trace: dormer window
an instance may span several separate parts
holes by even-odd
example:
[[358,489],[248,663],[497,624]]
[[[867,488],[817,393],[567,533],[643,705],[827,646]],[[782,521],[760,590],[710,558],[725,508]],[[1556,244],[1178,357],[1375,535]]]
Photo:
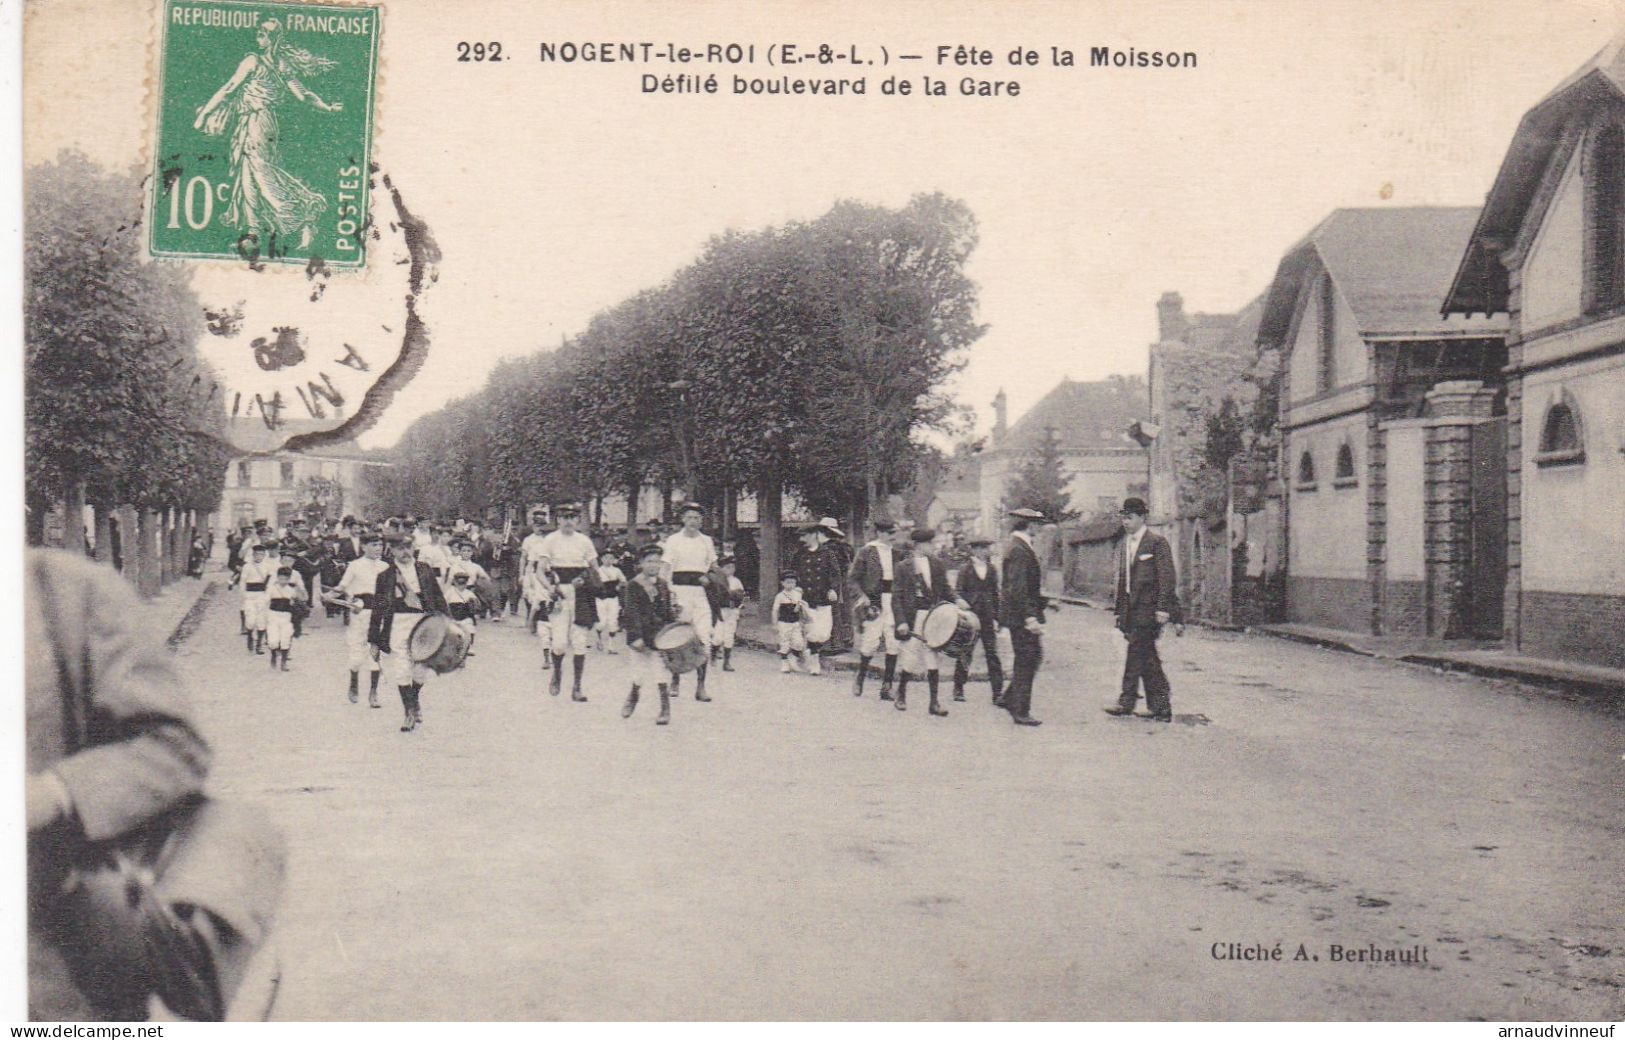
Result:
[[1625,131],[1618,122],[1605,122],[1594,130],[1588,143],[1584,166],[1585,200],[1584,298],[1586,312],[1592,314],[1606,312],[1625,304]]
[[1583,429],[1577,404],[1567,392],[1550,405],[1542,423],[1538,450],[1533,459],[1538,467],[1582,464],[1585,458]]

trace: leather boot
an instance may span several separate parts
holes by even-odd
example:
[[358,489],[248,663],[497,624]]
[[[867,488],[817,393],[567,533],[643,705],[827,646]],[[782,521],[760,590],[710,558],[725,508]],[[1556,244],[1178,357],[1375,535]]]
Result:
[[879,696],[882,701],[890,701],[894,699],[892,695],[892,688],[898,660],[896,655],[885,655],[884,660],[881,691]]
[[266,640],[266,634],[264,630],[256,630],[255,637],[255,653],[262,655],[266,652],[265,644]]
[[411,732],[417,725],[412,706],[413,693],[410,684],[397,687],[403,708],[404,717],[401,732]]
[[938,717],[946,717],[949,713],[939,705],[939,673],[935,671],[929,671],[927,677],[929,696],[929,714]]
[[735,670],[731,663],[731,648],[724,648],[722,651],[722,670],[726,672],[731,672]]
[[895,709],[901,711],[906,710],[906,692],[910,680],[910,676],[906,671],[899,677],[896,690],[895,701]]
[[247,651],[251,654],[255,652],[255,636],[254,632],[246,629],[245,634]]
[[658,688],[660,699],[660,711],[656,721],[656,725],[668,725],[670,720],[670,694],[667,684],[660,684]]
[[578,654],[573,656],[573,677],[572,700],[576,702],[585,702],[587,699],[582,691],[582,680],[585,664],[585,654]]
[[853,695],[856,697],[862,697],[864,689],[865,680],[869,665],[869,658],[860,656],[858,668],[854,679],[853,688]]
[[640,690],[638,686],[634,685],[631,688],[627,699],[623,707],[621,714],[623,719],[631,717],[638,703]]
[[353,671],[349,673],[349,680],[347,696],[350,703],[358,703],[359,697],[359,674]]
[[704,702],[708,702],[712,699],[706,694],[705,687],[705,683],[708,669],[708,665],[703,664],[697,669],[697,673],[695,697],[696,701]]
[[285,672],[289,670],[289,659],[291,651],[290,649],[285,649],[281,651],[281,670]]
[[276,670],[278,665],[278,655],[279,651],[272,649],[269,656],[269,663],[272,670]]
[[564,654],[549,654],[552,666],[552,673],[550,681],[550,695],[559,696],[562,690],[563,666]]
[[412,709],[415,722],[420,726],[423,722],[423,715],[421,705],[421,697],[422,683],[413,683],[411,687],[412,691]]
[[381,707],[378,697],[378,689],[381,672],[372,672],[370,675],[370,682],[368,698],[368,707],[376,709]]

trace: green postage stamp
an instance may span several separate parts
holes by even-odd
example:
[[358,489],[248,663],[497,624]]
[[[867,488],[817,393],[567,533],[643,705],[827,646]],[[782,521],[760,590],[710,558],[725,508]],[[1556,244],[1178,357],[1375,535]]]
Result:
[[380,26],[378,7],[228,0],[163,0],[157,92],[157,123],[148,241],[153,256],[362,267],[365,261],[373,98]]

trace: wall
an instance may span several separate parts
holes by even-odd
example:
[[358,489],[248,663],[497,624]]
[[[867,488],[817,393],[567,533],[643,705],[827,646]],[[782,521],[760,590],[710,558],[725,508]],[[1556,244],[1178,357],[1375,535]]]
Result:
[[[1370,625],[1370,597],[1367,570],[1366,415],[1356,414],[1288,432],[1283,462],[1290,497],[1288,517],[1287,616],[1293,622],[1368,632]],[[1347,486],[1334,486],[1335,462],[1339,447],[1346,442],[1353,449],[1355,482]],[[1316,481],[1313,491],[1301,488],[1297,481],[1299,458],[1307,448],[1314,458]]]
[[[1306,276],[1300,286],[1302,306],[1289,339],[1292,344],[1288,366],[1288,402],[1295,403],[1315,397],[1321,392],[1318,384],[1320,325],[1320,269]],[[1334,294],[1334,389],[1360,383],[1369,378],[1367,351],[1354,315],[1339,291]]]
[[1426,425],[1419,420],[1404,420],[1382,424],[1382,435],[1386,451],[1386,504],[1385,508],[1382,630],[1385,635],[1424,635],[1427,629],[1426,572],[1426,490],[1425,483]]
[[1582,292],[1584,192],[1580,158],[1581,150],[1576,148],[1569,161],[1523,269],[1521,322],[1525,330],[1536,330],[1579,316],[1582,308]]
[[[1569,658],[1625,668],[1625,568],[1625,386],[1625,356],[1615,355],[1527,374],[1522,393],[1523,455],[1521,469],[1521,609],[1522,651],[1535,655]],[[1547,407],[1565,391],[1579,407],[1586,458],[1579,464],[1543,467],[1534,462]]]

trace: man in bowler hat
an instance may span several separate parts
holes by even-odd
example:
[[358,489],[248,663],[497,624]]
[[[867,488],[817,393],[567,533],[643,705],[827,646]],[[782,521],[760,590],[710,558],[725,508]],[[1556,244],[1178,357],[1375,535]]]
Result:
[[1126,498],[1121,513],[1125,535],[1117,567],[1115,603],[1116,623],[1128,644],[1119,702],[1104,709],[1108,714],[1120,717],[1133,713],[1143,682],[1147,711],[1136,714],[1160,722],[1172,722],[1170,685],[1162,666],[1156,643],[1165,624],[1182,624],[1174,562],[1168,540],[1146,528],[1147,504],[1139,497]]
[[1041,637],[1046,603],[1041,593],[1042,568],[1031,540],[1030,527],[1044,522],[1043,513],[1026,507],[1011,511],[1012,534],[1002,570],[1002,594],[1003,624],[1012,633],[1013,675],[1005,692],[1004,705],[1017,725],[1038,727],[1041,723],[1030,714],[1033,685],[1042,657]]

